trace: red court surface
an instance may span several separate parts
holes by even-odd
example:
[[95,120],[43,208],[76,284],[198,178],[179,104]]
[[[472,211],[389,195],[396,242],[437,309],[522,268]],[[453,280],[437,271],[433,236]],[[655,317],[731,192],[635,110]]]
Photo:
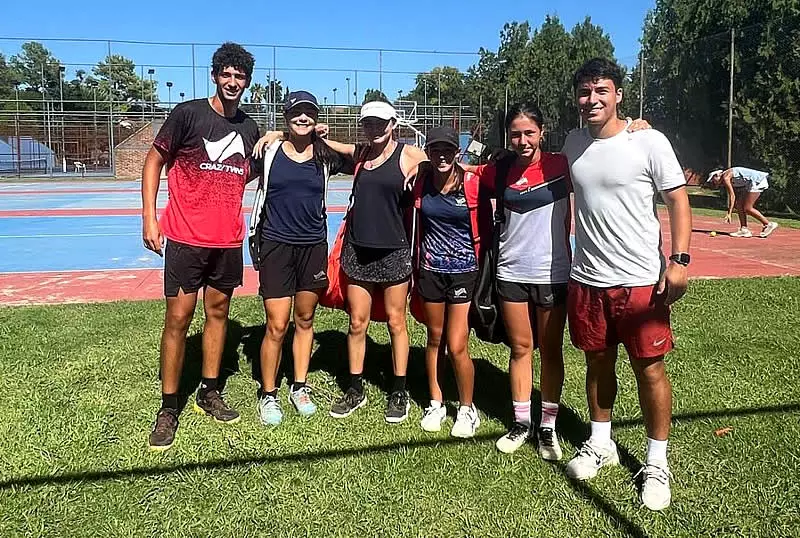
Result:
[[[14,272],[0,272],[0,306],[21,305],[97,302],[158,299],[163,297],[162,271],[157,268],[161,261],[157,260],[149,267],[124,269],[102,270]],[[693,258],[690,270],[690,278],[742,278],[764,276],[800,275],[800,230],[779,228],[767,240],[756,237],[746,239],[729,237],[726,232],[736,230],[736,225],[723,224],[717,218],[695,216],[691,252]],[[139,215],[139,209],[130,206],[105,209],[67,208],[40,208],[3,210],[0,206],[0,225],[15,217],[90,215]],[[244,286],[236,291],[236,295],[256,295],[258,287],[258,276],[246,263]],[[669,226],[666,212],[661,212],[665,254],[669,254]],[[329,205],[329,210],[343,211],[344,207]],[[138,218],[135,230],[127,235],[138,235]],[[716,238],[709,235],[711,230],[717,230]],[[138,191],[134,188],[126,191],[134,194]],[[751,224],[751,230],[758,229]]]

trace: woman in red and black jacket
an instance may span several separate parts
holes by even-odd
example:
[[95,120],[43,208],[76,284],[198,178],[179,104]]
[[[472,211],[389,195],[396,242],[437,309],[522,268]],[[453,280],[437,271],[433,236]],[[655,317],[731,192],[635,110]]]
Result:
[[448,353],[454,368],[460,403],[451,435],[464,438],[473,437],[481,421],[473,403],[474,369],[468,350],[470,304],[475,290],[481,253],[481,237],[488,239],[489,234],[480,234],[480,228],[491,227],[491,207],[487,197],[479,204],[479,178],[463,170],[456,161],[459,148],[458,134],[450,127],[437,127],[429,131],[425,148],[430,162],[422,163],[413,191],[417,213],[416,284],[412,301],[422,300],[422,317],[427,329],[426,365],[431,400],[423,415],[421,426],[424,431],[439,431],[446,417],[443,396],[438,377],[440,362]]

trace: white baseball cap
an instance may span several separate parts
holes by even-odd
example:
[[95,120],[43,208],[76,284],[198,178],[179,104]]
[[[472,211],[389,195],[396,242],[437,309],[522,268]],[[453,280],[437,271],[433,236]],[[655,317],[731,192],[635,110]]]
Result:
[[359,120],[362,120],[368,117],[373,117],[385,120],[397,119],[397,112],[391,104],[381,101],[373,101],[364,104],[361,108],[360,113]]

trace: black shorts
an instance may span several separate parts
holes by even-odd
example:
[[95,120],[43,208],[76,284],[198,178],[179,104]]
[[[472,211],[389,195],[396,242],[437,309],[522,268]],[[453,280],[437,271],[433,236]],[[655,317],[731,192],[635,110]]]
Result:
[[431,271],[421,268],[417,284],[417,291],[424,301],[436,303],[459,304],[469,303],[473,298],[477,281],[478,271],[450,274]]
[[261,242],[259,266],[259,294],[264,299],[292,297],[299,291],[305,291],[326,290],[329,284],[327,276],[327,243],[323,242],[313,245],[295,245],[265,239]]
[[165,297],[176,297],[181,289],[187,294],[196,292],[201,288],[209,286],[222,292],[230,294],[234,289],[242,284],[243,276],[243,268],[242,247],[224,248],[217,248],[199,247],[168,240],[165,249],[164,290]]
[[535,306],[547,309],[559,306],[566,305],[567,295],[567,283],[545,284],[535,284],[511,282],[497,279],[497,289],[500,299],[507,302],[516,302],[533,303]]

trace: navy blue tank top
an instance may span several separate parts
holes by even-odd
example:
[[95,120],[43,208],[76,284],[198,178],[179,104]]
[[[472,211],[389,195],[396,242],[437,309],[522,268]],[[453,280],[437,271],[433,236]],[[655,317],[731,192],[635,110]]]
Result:
[[266,196],[266,217],[263,222],[262,236],[269,240],[296,245],[308,245],[317,244],[326,240],[326,216],[323,208],[324,186],[324,176],[322,168],[317,166],[313,158],[307,161],[299,163],[289,158],[281,147],[276,154],[270,170]]

